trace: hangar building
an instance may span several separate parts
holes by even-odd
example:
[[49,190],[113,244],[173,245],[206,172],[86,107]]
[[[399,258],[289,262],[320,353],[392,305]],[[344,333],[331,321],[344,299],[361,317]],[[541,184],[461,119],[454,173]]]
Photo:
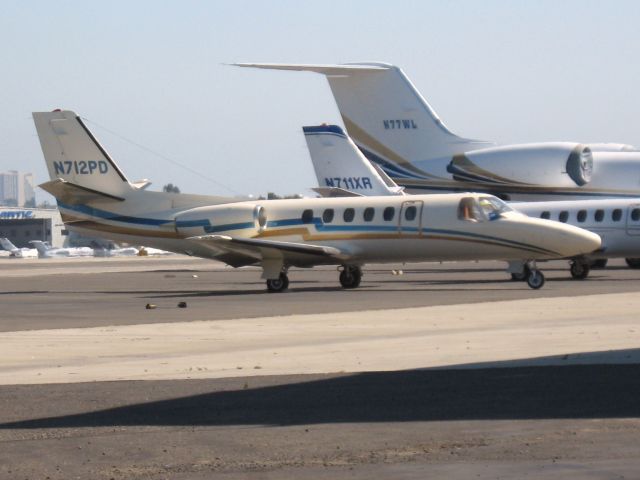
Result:
[[60,247],[64,246],[66,236],[66,232],[58,209],[27,208],[21,207],[10,207],[0,206],[0,237],[6,237],[15,245],[20,248],[24,247],[29,248],[33,247],[29,244],[29,240],[38,240],[47,241],[54,247]]

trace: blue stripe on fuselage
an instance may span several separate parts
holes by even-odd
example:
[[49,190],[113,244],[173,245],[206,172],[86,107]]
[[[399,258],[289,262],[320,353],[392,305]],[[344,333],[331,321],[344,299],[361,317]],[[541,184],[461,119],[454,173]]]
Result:
[[[381,225],[343,225],[325,224],[320,217],[314,217],[311,222],[304,222],[299,218],[274,220],[269,221],[267,226],[272,228],[279,227],[305,225],[312,225],[320,232],[396,232],[400,231],[418,233],[419,229],[415,226]],[[173,220],[125,216],[83,205],[68,205],[58,201],[60,207],[69,210],[111,221],[148,226],[159,226],[169,224]],[[422,227],[422,233],[443,234],[497,241],[516,246],[540,250],[539,247],[524,243],[497,237],[486,235],[446,229],[437,229]],[[191,226],[195,227],[202,226],[206,233],[216,233],[234,230],[240,230],[254,228],[254,222],[245,222],[212,226],[207,219],[184,221],[181,226]]]
[[58,207],[81,213],[90,216],[112,221],[142,225],[158,226],[165,225],[172,222],[172,220],[166,219],[158,219],[128,216],[122,215],[91,207],[84,205],[68,205],[58,201]]

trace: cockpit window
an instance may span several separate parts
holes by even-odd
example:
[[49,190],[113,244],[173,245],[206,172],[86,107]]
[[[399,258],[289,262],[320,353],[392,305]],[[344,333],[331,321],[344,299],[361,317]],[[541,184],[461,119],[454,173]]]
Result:
[[479,197],[478,202],[487,219],[492,220],[498,219],[503,213],[512,211],[514,210],[504,202],[496,197]]
[[484,220],[483,215],[479,206],[475,199],[471,197],[466,197],[461,199],[459,204],[458,211],[458,218],[461,220],[476,222],[482,221]]

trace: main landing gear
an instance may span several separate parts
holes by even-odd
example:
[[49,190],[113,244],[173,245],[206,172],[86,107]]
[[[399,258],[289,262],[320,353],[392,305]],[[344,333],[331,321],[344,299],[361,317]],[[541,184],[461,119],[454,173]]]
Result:
[[535,261],[530,261],[525,263],[521,272],[516,272],[511,274],[512,280],[519,281],[526,281],[528,286],[533,289],[538,289],[542,287],[545,282],[545,278],[542,272],[538,270],[536,266]]
[[628,266],[633,269],[639,269],[640,267],[640,258],[626,258],[625,260]]
[[357,288],[360,284],[362,276],[362,271],[359,266],[351,265],[344,265],[340,271],[339,280],[342,287],[346,289],[350,289]]
[[287,274],[284,272],[282,272],[277,279],[267,279],[266,283],[268,291],[274,293],[281,292],[287,289],[289,285],[289,280]]
[[[362,271],[360,266],[354,265],[344,265],[338,268],[340,272],[339,279],[341,286],[346,289],[352,289],[356,288],[360,285],[362,277]],[[271,279],[267,279],[266,282],[267,288],[270,293],[276,293],[285,291],[289,285],[289,281],[286,270],[281,272],[277,278]]]

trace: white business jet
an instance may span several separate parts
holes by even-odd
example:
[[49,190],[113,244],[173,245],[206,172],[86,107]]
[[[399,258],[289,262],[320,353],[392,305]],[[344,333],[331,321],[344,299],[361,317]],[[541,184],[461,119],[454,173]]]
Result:
[[94,255],[94,250],[89,247],[69,247],[55,248],[45,242],[37,240],[29,241],[34,246],[38,253],[38,258],[51,258],[74,257],[85,257]]
[[[598,234],[602,239],[602,248],[595,252],[571,259],[570,270],[573,278],[580,279],[587,278],[592,264],[602,265],[610,258],[625,258],[628,265],[632,268],[640,268],[640,197],[627,199],[605,199],[538,202],[509,202],[510,206],[527,215],[572,224]],[[405,194],[393,181],[377,170],[339,126],[326,125],[303,127],[305,138],[320,188],[314,190],[323,195],[331,195],[333,189],[344,189],[353,195],[400,195]],[[520,262],[511,262],[509,270],[515,280],[524,280],[527,274],[525,265]]]
[[140,250],[135,247],[124,247],[120,248],[93,248],[93,255],[96,257],[112,257],[131,256],[135,256],[139,255]]
[[6,251],[8,251],[11,257],[20,258],[34,258],[38,257],[38,253],[36,249],[24,248],[19,248],[14,245],[8,238],[0,238],[0,246]]
[[474,260],[491,259],[532,261],[527,282],[533,288],[540,288],[544,282],[544,277],[532,260],[579,256],[600,248],[600,237],[583,229],[547,220],[530,218],[514,211],[498,198],[484,194],[417,195],[410,198],[382,196],[239,201],[233,198],[148,191],[132,185],[74,111],[58,111],[32,114],[51,179],[40,186],[55,197],[63,220],[67,228],[92,236],[99,236],[132,244],[142,244],[165,250],[219,260],[234,267],[260,265],[269,291],[282,291],[288,287],[288,267],[311,267],[317,265],[337,265],[341,267],[340,282],[344,288],[356,288],[361,282],[361,266],[366,263],[405,262],[436,260]]
[[506,200],[539,201],[543,200],[626,197],[640,197],[640,152],[630,145],[607,143],[555,142],[503,145],[460,137],[450,131],[400,68],[384,63],[359,63],[339,65],[236,64],[245,67],[316,72],[326,76],[348,133],[367,158],[384,169],[391,178],[410,193],[427,193],[473,191],[488,192]]

